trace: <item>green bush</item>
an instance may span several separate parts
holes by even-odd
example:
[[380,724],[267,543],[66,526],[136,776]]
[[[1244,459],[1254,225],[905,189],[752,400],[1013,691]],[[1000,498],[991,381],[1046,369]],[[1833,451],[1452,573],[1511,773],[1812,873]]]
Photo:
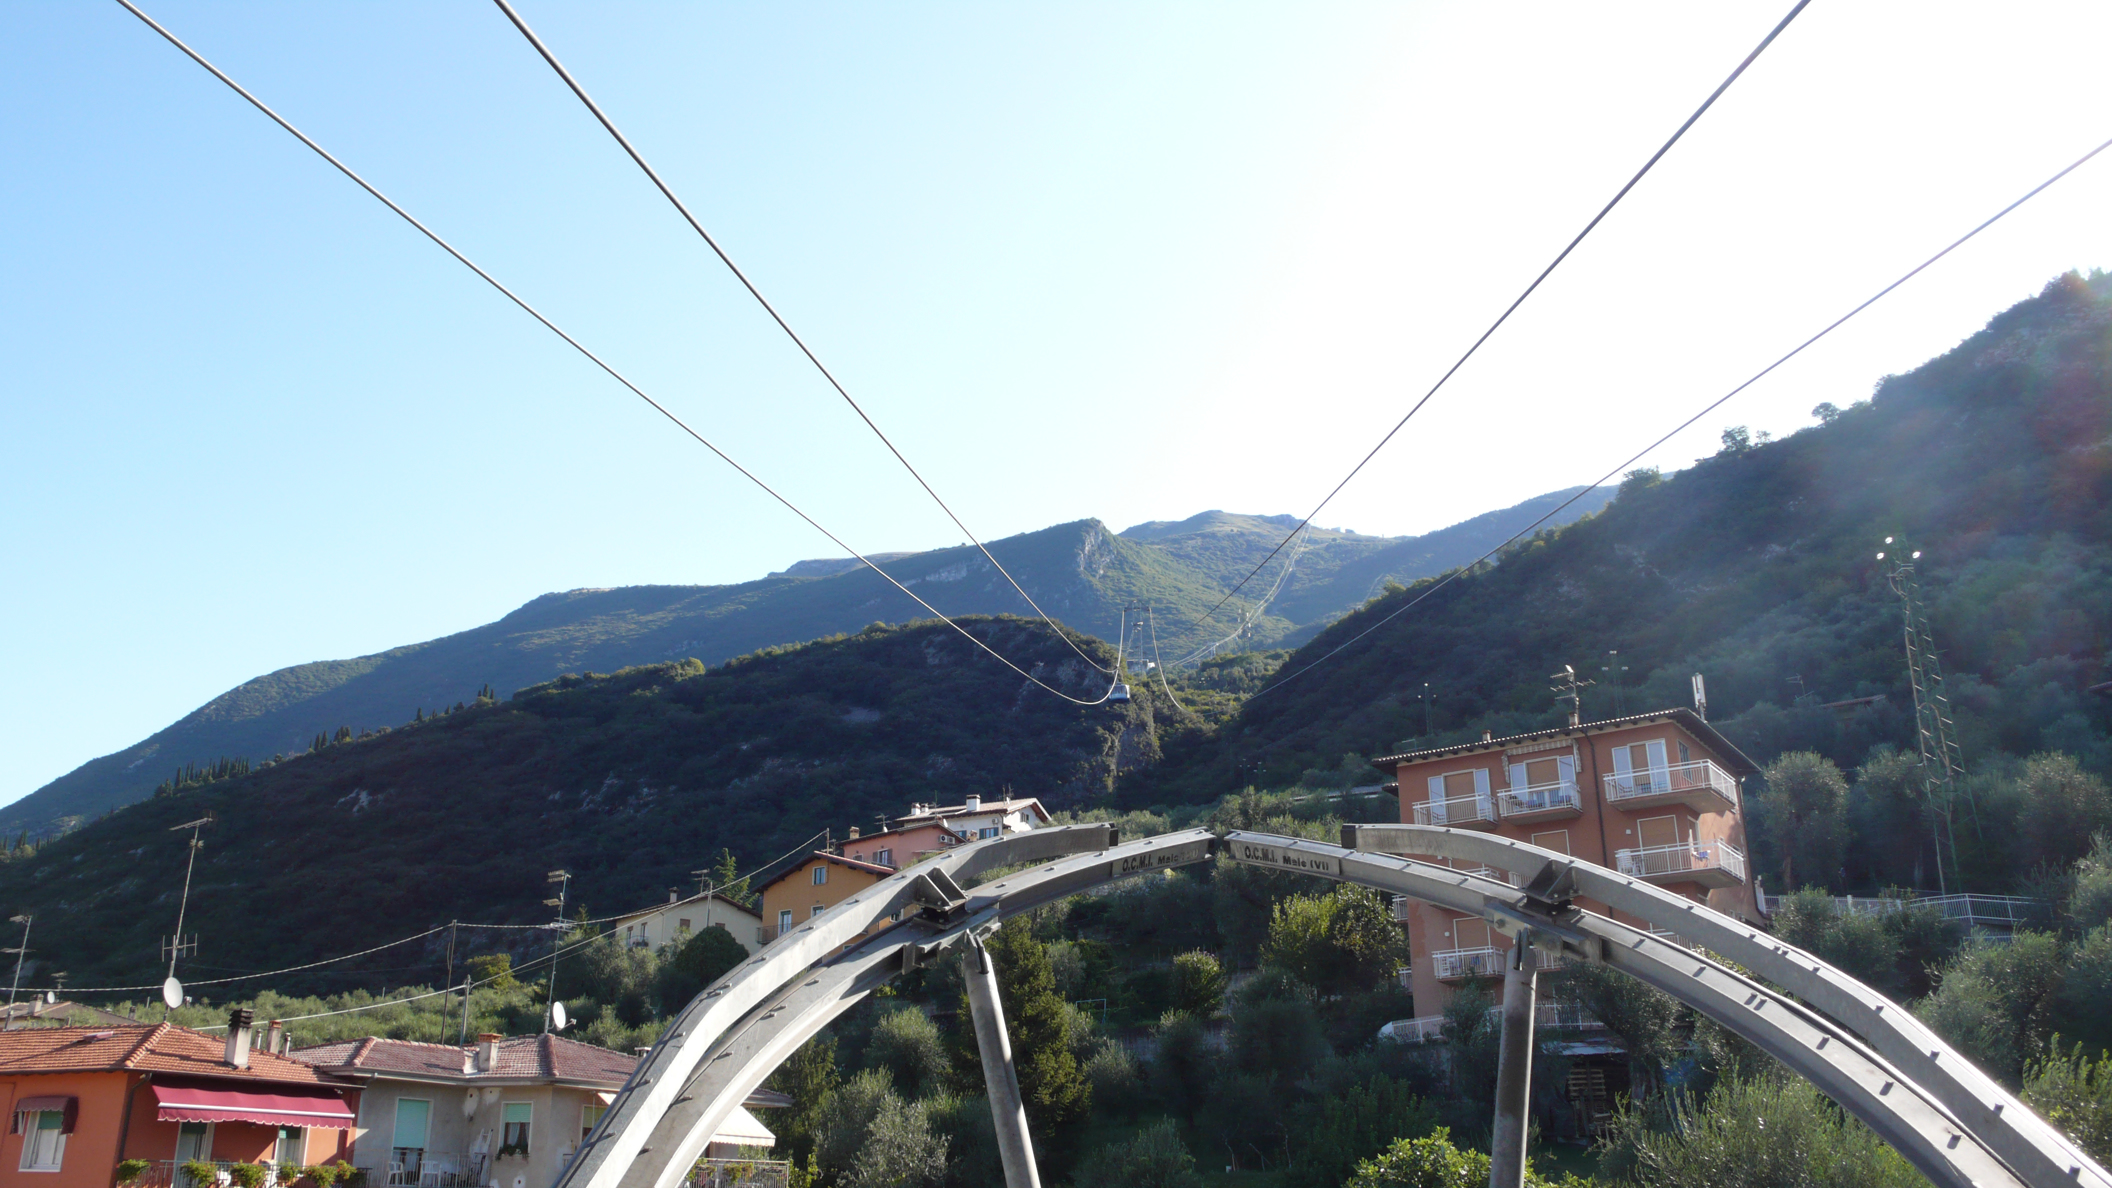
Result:
[[1105,1185],[1126,1188],[1201,1188],[1193,1156],[1183,1143],[1172,1119],[1161,1118],[1144,1128],[1130,1140],[1101,1147],[1087,1155],[1079,1164],[1072,1181],[1079,1185]]
[[866,1061],[873,1066],[887,1069],[900,1092],[913,1099],[930,1096],[944,1090],[950,1062],[945,1044],[936,1025],[923,1012],[912,1007],[894,1011],[884,1016],[875,1028],[867,1048]]
[[143,1159],[128,1159],[119,1162],[115,1170],[116,1182],[121,1185],[133,1183],[140,1179],[151,1165],[150,1161]]
[[260,1163],[245,1163],[233,1163],[226,1169],[230,1179],[237,1188],[261,1188],[268,1175],[267,1165]]
[[1222,1007],[1227,980],[1223,967],[1214,954],[1199,949],[1178,955],[1173,959],[1170,992],[1170,1007],[1205,1019],[1213,1015]]
[[181,1170],[193,1188],[211,1188],[218,1183],[219,1169],[215,1163],[199,1160],[187,1160],[180,1165]]
[[1602,1143],[1602,1170],[1638,1188],[1873,1188],[1927,1188],[1924,1178],[1861,1123],[1847,1117],[1807,1082],[1777,1073],[1747,1080],[1724,1078],[1702,1103],[1680,1090],[1654,1108],[1629,1107],[1616,1117]]
[[[1342,1188],[1478,1188],[1490,1181],[1490,1157],[1482,1152],[1455,1148],[1445,1127],[1415,1139],[1399,1139],[1378,1155],[1360,1162]],[[1549,1182],[1528,1168],[1524,1182],[1532,1188],[1546,1188]]]
[[2064,1056],[2057,1035],[2047,1057],[2026,1064],[2022,1099],[2063,1131],[2089,1154],[2102,1163],[2112,1159],[2112,1053],[2101,1053],[2095,1061],[2087,1056],[2081,1043]]
[[1360,1163],[1382,1152],[1397,1139],[1421,1137],[1435,1131],[1439,1119],[1435,1109],[1407,1086],[1387,1077],[1379,1076],[1319,1101],[1316,1118],[1301,1128],[1303,1136],[1285,1180],[1287,1188],[1335,1188],[1354,1173]]

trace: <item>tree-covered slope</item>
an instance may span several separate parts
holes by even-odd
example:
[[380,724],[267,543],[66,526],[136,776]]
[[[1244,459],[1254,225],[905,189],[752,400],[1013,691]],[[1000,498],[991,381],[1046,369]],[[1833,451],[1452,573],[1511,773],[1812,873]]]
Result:
[[[853,561],[809,561],[758,581],[726,586],[660,586],[575,590],[536,598],[493,624],[359,658],[297,665],[247,681],[140,743],[89,762],[0,811],[0,832],[48,836],[115,807],[142,799],[180,766],[233,755],[256,761],[304,750],[318,733],[402,724],[421,710],[456,704],[488,683],[501,694],[568,674],[696,657],[710,664],[767,647],[928,616],[928,612]],[[1077,630],[1111,640],[1118,635],[1123,606],[1133,601],[1154,603],[1161,650],[1169,659],[1230,630],[1273,577],[1274,568],[1206,626],[1196,622],[1295,523],[1213,513],[1157,531],[1116,535],[1091,519],[996,541],[990,549],[1051,616]],[[1455,561],[1444,542],[1484,520],[1527,522],[1515,508],[1419,539],[1324,534],[1303,554],[1282,599],[1253,623],[1246,647],[1309,631],[1367,596],[1374,565],[1403,579],[1429,573]],[[1030,609],[975,548],[959,547],[916,554],[877,554],[888,572],[947,615],[1030,613]],[[1211,516],[1241,525],[1225,533]]]
[[[1754,443],[1729,433],[1723,452],[1671,477],[1634,474],[1602,513],[1530,540],[1431,594],[1428,582],[1377,599],[1298,650],[1224,731],[1169,767],[1160,785],[1132,787],[1138,797],[1207,797],[1258,770],[1276,782],[1349,753],[1381,753],[1423,734],[1422,684],[1431,682],[1438,741],[1484,727],[1525,728],[1557,722],[1548,675],[1568,663],[1600,684],[1586,691],[1586,716],[1688,703],[1690,673],[1706,674],[1712,718],[1761,761],[1789,747],[1815,747],[1850,765],[1880,741],[1913,748],[1898,606],[1875,557],[1887,536],[1925,553],[1919,567],[1970,763],[1995,754],[2064,749],[2101,770],[2112,763],[2112,702],[2087,690],[2107,679],[2112,650],[2112,278],[2067,276],[1999,316],[1950,353],[1879,385],[1874,397],[1780,441]],[[1628,671],[1617,694],[1605,654],[1617,649]],[[1829,710],[1821,704],[1880,694],[1884,702]]]
[[[901,813],[913,801],[959,802],[963,795],[1011,790],[1062,807],[1104,797],[1117,773],[1155,763],[1171,708],[1140,686],[1130,703],[1079,707],[1033,688],[944,625],[928,623],[775,649],[711,669],[691,660],[547,682],[514,695],[127,807],[0,866],[0,900],[37,917],[37,959],[78,986],[137,983],[155,972],[157,938],[173,931],[187,836],[169,827],[210,814],[184,929],[202,937],[194,975],[280,967],[398,937],[450,920],[521,923],[546,918],[544,872],[571,869],[574,902],[599,915],[649,904],[692,879],[723,846],[748,865],[770,859],[808,836]],[[1049,683],[1087,700],[1105,691],[1106,681],[1038,622],[980,617],[963,626]],[[364,963],[370,971],[410,964],[393,950]],[[345,973],[284,985],[343,989]],[[1080,640],[1105,665],[1113,652],[1098,641]]]

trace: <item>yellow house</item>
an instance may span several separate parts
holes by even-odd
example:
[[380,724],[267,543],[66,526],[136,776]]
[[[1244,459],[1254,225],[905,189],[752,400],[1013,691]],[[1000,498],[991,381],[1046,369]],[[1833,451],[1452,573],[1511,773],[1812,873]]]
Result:
[[761,935],[766,943],[771,942],[838,903],[896,873],[890,866],[818,851],[774,876],[761,889],[763,922]]

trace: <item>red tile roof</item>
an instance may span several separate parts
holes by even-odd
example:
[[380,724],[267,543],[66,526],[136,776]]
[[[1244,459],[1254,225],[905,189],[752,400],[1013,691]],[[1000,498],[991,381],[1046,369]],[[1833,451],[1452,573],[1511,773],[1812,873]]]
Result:
[[252,1048],[248,1068],[236,1069],[225,1062],[225,1039],[164,1023],[150,1026],[39,1028],[0,1032],[0,1075],[94,1071],[145,1071],[270,1082],[336,1085],[344,1083],[323,1074],[309,1064]]
[[396,1074],[470,1082],[485,1077],[514,1080],[540,1079],[601,1084],[614,1088],[626,1082],[638,1060],[634,1056],[552,1035],[507,1038],[498,1042],[495,1068],[487,1072],[464,1072],[465,1064],[474,1058],[475,1046],[443,1045],[374,1037],[297,1049],[291,1055],[294,1059],[341,1075]]

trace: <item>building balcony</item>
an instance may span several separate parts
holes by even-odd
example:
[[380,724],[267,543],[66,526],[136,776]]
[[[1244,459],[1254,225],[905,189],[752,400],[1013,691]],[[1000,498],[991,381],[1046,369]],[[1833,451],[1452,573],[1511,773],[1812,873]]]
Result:
[[1695,884],[1712,888],[1728,887],[1743,883],[1747,876],[1745,857],[1737,848],[1720,840],[1617,850],[1616,869],[1622,874],[1656,884]]
[[1526,823],[1573,818],[1581,814],[1581,798],[1575,781],[1565,780],[1508,789],[1496,795],[1498,813],[1504,822]]
[[1505,973],[1508,962],[1508,951],[1485,947],[1479,948],[1435,951],[1431,955],[1436,977],[1441,981],[1455,981],[1475,978],[1500,977]]
[[1447,799],[1422,802],[1412,805],[1415,824],[1484,829],[1493,829],[1498,821],[1494,797],[1470,795]]
[[[1543,999],[1535,1004],[1535,1031],[1562,1029],[1573,1030],[1604,1030],[1604,1025],[1573,1003]],[[1378,1033],[1380,1038],[1408,1044],[1419,1044],[1442,1041],[1448,1020],[1446,1015],[1434,1015],[1392,1021],[1381,1027]],[[1488,1014],[1492,1017],[1500,1017],[1501,1006],[1491,1008]]]
[[1739,802],[1738,784],[1735,778],[1711,761],[1700,760],[1657,768],[1640,769],[1604,777],[1605,798],[1608,803],[1627,811],[1684,804],[1698,812],[1724,812],[1736,810]]

